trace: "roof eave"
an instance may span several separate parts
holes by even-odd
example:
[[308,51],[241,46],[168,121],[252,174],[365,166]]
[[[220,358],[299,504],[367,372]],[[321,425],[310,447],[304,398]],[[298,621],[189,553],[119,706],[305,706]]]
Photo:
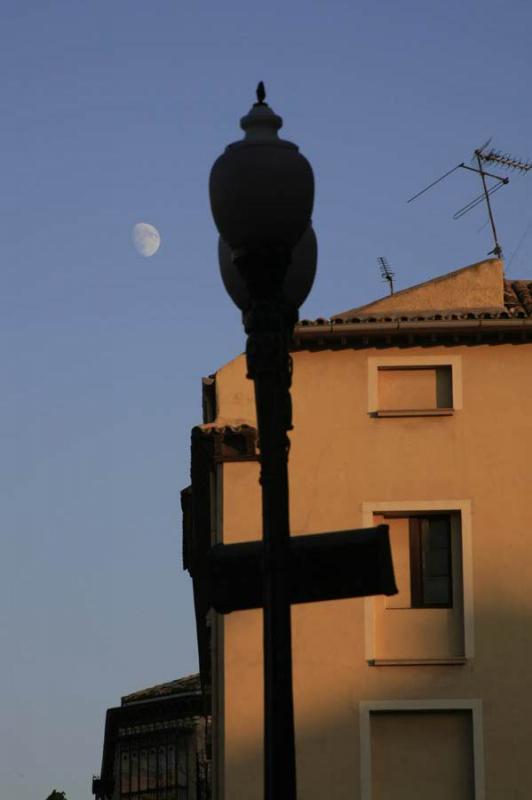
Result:
[[507,318],[503,319],[416,320],[394,320],[349,322],[327,321],[320,321],[315,324],[298,324],[294,332],[293,341],[294,349],[304,349],[308,344],[315,348],[328,348],[333,343],[346,345],[355,340],[366,340],[368,347],[374,339],[416,338],[428,335],[433,339],[455,337],[493,338],[494,334],[507,338],[527,340],[532,337],[532,318]]

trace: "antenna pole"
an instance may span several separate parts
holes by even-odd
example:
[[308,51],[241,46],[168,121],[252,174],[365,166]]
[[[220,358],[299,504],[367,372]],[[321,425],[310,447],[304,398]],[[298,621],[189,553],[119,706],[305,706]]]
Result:
[[486,183],[485,174],[482,165],[480,151],[476,150],[475,155],[477,160],[479,171],[482,181],[485,199],[488,211],[489,218],[495,244],[494,248],[491,252],[498,258],[502,258],[502,249],[498,241],[498,239],[488,191]]

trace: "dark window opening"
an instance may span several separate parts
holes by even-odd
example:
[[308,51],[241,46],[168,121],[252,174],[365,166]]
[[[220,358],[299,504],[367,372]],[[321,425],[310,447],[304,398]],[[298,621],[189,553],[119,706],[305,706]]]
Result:
[[451,534],[450,515],[435,515],[425,517],[413,516],[409,519],[411,592],[411,604],[413,608],[453,608]]

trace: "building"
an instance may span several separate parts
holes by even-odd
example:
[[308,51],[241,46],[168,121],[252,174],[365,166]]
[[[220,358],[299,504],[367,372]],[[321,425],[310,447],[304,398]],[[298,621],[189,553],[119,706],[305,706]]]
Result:
[[[532,512],[531,495],[532,409],[532,281],[507,281],[502,261],[491,258],[325,320],[299,323],[294,334],[293,417],[289,471],[292,535],[361,528],[384,521],[389,527],[399,595],[293,606],[292,629],[298,796],[310,800],[325,796],[340,800],[400,800],[415,795],[433,800],[529,799],[532,783],[530,748],[532,641]],[[193,577],[202,680],[212,687],[214,782],[216,800],[262,798],[262,612],[240,611],[221,617],[207,610],[205,557],[211,543],[256,540],[262,536],[253,386],[245,376],[245,358],[240,355],[204,382],[204,423],[192,431],[192,485],[183,493],[185,565]]]
[[100,778],[93,778],[92,791],[96,800],[205,800],[209,799],[208,720],[204,712],[199,676],[193,675],[145,689],[123,697],[120,706],[107,710],[101,772]]

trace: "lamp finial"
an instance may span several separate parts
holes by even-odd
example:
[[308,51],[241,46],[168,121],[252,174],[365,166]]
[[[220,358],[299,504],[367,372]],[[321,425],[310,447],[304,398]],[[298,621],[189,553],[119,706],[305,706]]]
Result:
[[257,99],[257,103],[254,105],[265,105],[265,101],[266,93],[265,87],[263,81],[260,81],[257,86],[256,93]]

